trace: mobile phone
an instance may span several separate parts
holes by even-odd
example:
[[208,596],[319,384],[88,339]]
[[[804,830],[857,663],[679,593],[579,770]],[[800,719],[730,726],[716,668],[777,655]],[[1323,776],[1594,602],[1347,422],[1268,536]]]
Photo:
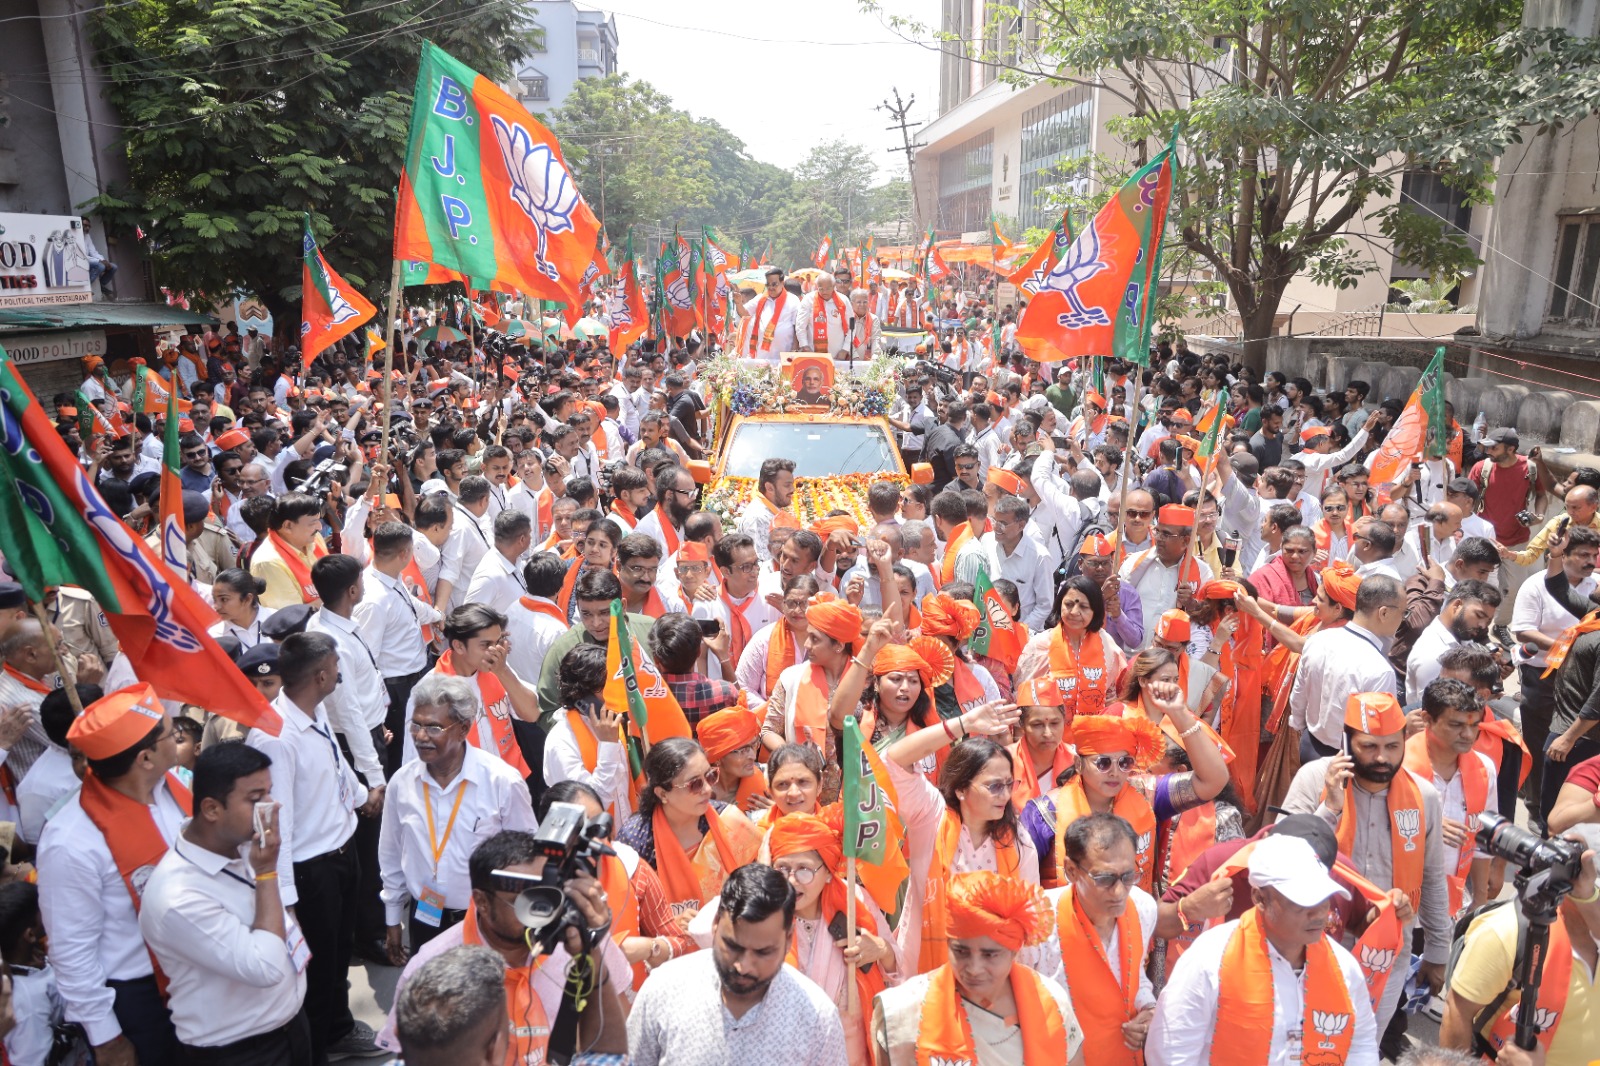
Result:
[[1570,516],[1563,516],[1560,520],[1556,531],[1558,537],[1562,537],[1566,535],[1570,522]]
[[1425,565],[1430,563],[1431,547],[1431,530],[1427,524],[1417,526],[1419,544],[1422,561]]
[[847,928],[846,915],[842,912],[837,912],[829,923],[828,932],[831,939],[835,941],[841,941],[847,938]]
[[269,826],[274,803],[270,800],[256,802],[253,809],[254,835],[258,843],[264,843],[264,836]]
[[722,625],[719,619],[697,619],[701,632],[702,636],[707,639],[716,637],[721,631]]

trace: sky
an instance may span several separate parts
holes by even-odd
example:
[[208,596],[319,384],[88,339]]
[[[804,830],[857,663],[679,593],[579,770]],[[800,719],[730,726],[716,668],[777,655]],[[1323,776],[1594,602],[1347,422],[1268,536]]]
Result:
[[[859,0],[809,0],[804,5],[753,0],[694,0],[670,5],[654,0],[584,0],[584,5],[614,14],[617,22],[619,71],[649,83],[672,98],[675,106],[698,117],[712,117],[744,141],[752,158],[791,169],[817,144],[839,137],[866,146],[878,164],[881,180],[904,173],[904,153],[889,150],[902,143],[900,131],[884,129],[894,120],[874,107],[899,89],[902,99],[916,98],[908,119],[918,126],[934,118],[938,96],[938,54],[898,36],[877,15],[863,12]],[[885,0],[886,11],[936,23],[940,11],[934,0]],[[769,100],[780,100],[776,116]]]

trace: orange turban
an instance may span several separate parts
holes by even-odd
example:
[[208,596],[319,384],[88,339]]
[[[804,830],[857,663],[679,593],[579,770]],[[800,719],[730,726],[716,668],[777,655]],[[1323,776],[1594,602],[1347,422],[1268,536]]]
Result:
[[141,742],[160,726],[165,712],[151,685],[140,682],[115,691],[92,703],[71,725],[68,734],[69,743],[91,760],[106,759],[127,751]]
[[1355,609],[1356,597],[1361,580],[1349,563],[1341,560],[1326,565],[1320,575],[1329,599],[1335,603],[1351,611]]
[[1022,478],[1012,472],[997,466],[992,466],[987,471],[986,480],[1012,495],[1021,495],[1023,484]]
[[1151,765],[1165,750],[1158,727],[1142,714],[1134,713],[1118,716],[1103,713],[1077,714],[1072,723],[1075,743],[1079,754],[1087,757],[1115,752],[1125,752],[1132,755],[1141,768]]
[[1047,675],[1026,682],[1016,688],[1014,698],[1018,706],[1064,707],[1064,698],[1056,681]]
[[808,851],[816,851],[829,871],[834,871],[842,868],[844,859],[840,832],[815,815],[803,813],[792,813],[773,822],[768,841],[771,860]]
[[932,687],[933,669],[925,659],[909,646],[901,644],[890,644],[881,649],[874,658],[872,665],[873,674],[878,678],[892,672],[916,671],[920,676],[925,689]]
[[1246,591],[1243,586],[1236,582],[1228,580],[1216,579],[1205,583],[1198,589],[1197,598],[1204,600],[1221,600],[1232,601],[1238,593]]
[[1388,736],[1402,732],[1405,727],[1405,717],[1396,698],[1388,693],[1354,693],[1347,698],[1344,725],[1359,732],[1377,736]]
[[732,706],[709,715],[698,723],[696,730],[697,736],[706,757],[713,764],[720,762],[723,758],[754,740],[760,733],[761,719],[746,707]]
[[949,636],[963,642],[971,637],[981,621],[981,615],[975,604],[965,600],[956,600],[944,592],[924,597],[921,608],[923,617],[922,634],[929,636]]
[[842,600],[833,600],[821,603],[816,603],[806,609],[806,620],[810,625],[831,638],[843,644],[859,644],[861,640],[861,631],[863,624],[863,616],[858,608]]
[[1047,938],[1054,921],[1053,909],[1039,887],[1033,883],[987,871],[960,873],[949,880],[946,891],[949,938],[962,940],[988,937],[1014,953],[1023,946],[1041,943]]
[[859,534],[860,528],[857,522],[852,518],[846,515],[837,515],[823,518],[812,523],[809,530],[825,541],[836,531],[843,530],[853,535]]

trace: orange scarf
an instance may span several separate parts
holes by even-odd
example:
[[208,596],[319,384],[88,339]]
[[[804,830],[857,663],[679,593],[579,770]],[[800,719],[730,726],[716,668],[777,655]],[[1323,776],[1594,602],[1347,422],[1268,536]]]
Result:
[[1522,758],[1519,768],[1518,788],[1526,781],[1532,766],[1531,754],[1521,733],[1513,723],[1495,718],[1492,711],[1486,707],[1485,714],[1474,749],[1488,756],[1494,765],[1497,776],[1501,767],[1506,745],[1514,745],[1522,751]]
[[[531,978],[550,956],[542,956],[521,967],[506,967],[504,979],[508,1018],[519,1022],[509,1026],[510,1035],[504,1066],[521,1066],[525,1063],[544,1063],[550,1035],[549,1021],[541,1000],[531,987]],[[463,925],[463,943],[467,945],[484,945],[479,928],[475,905],[470,904]]]
[[[1025,741],[1020,741],[1011,748],[1015,765],[1021,771],[1017,776],[1013,793],[1013,804],[1020,811],[1029,800],[1036,798],[1042,794],[1038,784],[1038,776],[1034,771],[1034,763]],[[1052,786],[1062,772],[1073,764],[1075,754],[1073,748],[1065,742],[1060,742],[1053,752],[1050,773]]]
[[953,581],[955,577],[957,555],[964,544],[973,538],[970,522],[964,522],[955,528],[946,546],[945,552],[939,571],[940,585]]
[[[1229,1019],[1227,1040],[1219,1040],[1220,1030],[1214,1032],[1209,1062],[1214,1066],[1257,1066],[1269,1061],[1274,1027],[1274,987],[1267,941],[1257,909],[1252,908],[1240,919],[1225,948],[1219,974],[1219,996],[1215,1017]],[[1304,1010],[1301,1025],[1303,1062],[1341,1063],[1347,1061],[1355,1029],[1352,998],[1330,943],[1325,937],[1306,949],[1304,980]]]
[[[311,578],[311,570],[297,551],[286,542],[274,531],[268,530],[267,538],[299,587],[303,603],[312,604],[321,602]],[[327,556],[327,550],[319,541],[313,541],[310,551],[313,561]]]
[[668,556],[673,556],[678,552],[681,541],[669,517],[659,505],[655,511]]
[[[682,848],[667,821],[663,809],[658,806],[651,817],[656,856],[656,870],[662,882],[670,906],[674,914],[694,913],[720,891],[722,880],[738,865],[732,847],[723,833],[719,813],[708,802],[705,815],[710,829],[692,856]],[[709,862],[708,843],[714,848],[719,866],[714,869]]]
[[[1414,908],[1419,908],[1423,875],[1425,831],[1421,793],[1410,773],[1402,768],[1391,781],[1387,794],[1387,803],[1391,828],[1393,884],[1409,896]],[[1345,786],[1345,802],[1336,831],[1340,851],[1347,855],[1355,855],[1355,825],[1353,791],[1356,785],[1352,782]]]
[[[1570,936],[1563,919],[1551,925],[1537,1004],[1536,1019],[1539,1025],[1536,1039],[1547,1053],[1557,1032],[1569,994],[1573,960]],[[1497,1052],[1515,1036],[1515,1011],[1508,1007],[1493,1024],[1488,1039]]]
[[1249,812],[1253,813],[1256,807],[1255,792],[1260,731],[1261,699],[1265,663],[1264,636],[1260,623],[1240,613],[1241,623],[1232,641],[1224,645],[1219,657],[1219,673],[1231,681],[1222,695],[1219,717],[1220,735],[1233,750],[1235,757],[1229,764],[1230,777],[1238,794]]
[[538,527],[538,531],[553,530],[553,509],[554,497],[553,492],[547,484],[541,486],[536,495],[536,507]]
[[[531,774],[523,756],[511,723],[512,712],[509,698],[501,682],[491,672],[479,670],[471,679],[476,681],[481,701],[485,712],[467,738],[472,745],[496,753],[525,779]],[[447,650],[436,663],[436,670],[441,674],[460,677],[453,667],[453,650]]]
[[[919,973],[927,973],[948,963],[948,917],[945,900],[947,879],[956,872],[953,867],[963,825],[959,813],[947,808],[942,816],[929,865],[922,917],[922,939]],[[1005,843],[994,840],[996,871],[1005,877],[1019,877],[1020,857],[1015,837]]]
[[53,690],[48,685],[23,673],[10,664],[4,664],[3,669],[4,673],[18,682],[31,691],[45,696]]
[[1214,802],[1208,802],[1182,812],[1171,824],[1167,842],[1165,867],[1168,873],[1165,879],[1168,885],[1176,883],[1198,855],[1216,843],[1216,806]]
[[953,689],[956,700],[963,713],[985,702],[986,696],[981,682],[970,666],[963,659],[955,658],[954,667],[950,684]]
[[1581,635],[1600,630],[1600,610],[1595,610],[1586,615],[1582,620],[1565,630],[1547,655],[1547,667],[1540,677],[1548,677],[1561,666],[1575,641]]
[[563,578],[562,586],[558,592],[556,607],[561,620],[565,625],[570,617],[572,597],[575,589],[576,581],[585,567],[582,560],[576,560],[569,565]]
[[623,520],[630,533],[636,525],[638,520],[632,509],[620,499],[613,501],[609,508],[610,512]]
[[795,642],[785,619],[781,617],[773,624],[767,655],[766,678],[766,693],[769,697],[775,689],[778,678],[782,671],[797,662],[797,654]]
[[[975,1045],[970,1023],[958,992],[953,970],[943,965],[932,977],[922,1006],[915,1052],[916,1066],[945,1066],[976,1061]],[[1022,1062],[1030,1066],[1064,1066],[1067,1062],[1067,1028],[1058,1005],[1038,975],[1032,969],[1015,962],[1009,975],[1023,1044]]]
[[[862,1047],[871,1047],[870,1021],[871,1007],[877,995],[885,989],[883,965],[879,963],[866,970],[845,964],[852,972],[861,1006]],[[848,900],[845,881],[834,876],[823,889],[819,901],[821,910],[817,944],[813,945],[813,950],[825,950],[819,942],[826,936],[831,944],[831,924],[837,917],[842,923],[848,914]],[[814,975],[807,968],[808,959],[800,958],[799,927],[797,921],[785,962],[810,978]],[[861,903],[858,895],[856,928],[861,933],[876,936],[878,931],[870,908]],[[849,1025],[848,1015],[841,1011],[841,1020]]]
[[[622,860],[613,854],[600,858],[597,878],[606,895],[612,918],[611,937],[620,949],[626,939],[642,935],[638,899]],[[642,984],[648,972],[641,961],[633,964],[633,986],[636,991]]]
[[1067,722],[1069,726],[1078,714],[1096,713],[1104,709],[1106,702],[1106,690],[1111,680],[1107,675],[1104,639],[1100,632],[1085,632],[1079,652],[1075,655],[1062,627],[1058,626],[1051,632],[1049,644],[1050,672],[1062,694]]
[[748,814],[752,809],[753,801],[757,798],[765,796],[771,798],[766,777],[762,766],[757,766],[752,774],[740,780],[733,802],[739,810]]
[[736,605],[728,594],[725,580],[718,584],[719,595],[729,616],[730,650],[731,661],[737,665],[752,636],[751,626],[744,612],[756,599],[755,593],[747,598],[743,606]]
[[[581,712],[569,708],[566,713],[568,723],[574,737],[584,769],[592,774],[596,769],[598,764],[598,739],[594,732],[590,723]],[[637,807],[637,782],[629,775],[629,795],[630,805]],[[615,823],[620,824],[621,819],[613,803],[609,812]]]
[[1101,1066],[1142,1066],[1142,1054],[1125,1047],[1121,1024],[1136,1017],[1144,939],[1136,907],[1130,898],[1116,923],[1120,954],[1114,968],[1100,937],[1087,918],[1074,891],[1062,892],[1057,902],[1057,922],[1064,977],[1077,1016],[1084,1033],[1083,1061]]
[[797,687],[794,697],[793,729],[795,742],[813,744],[820,750],[825,750],[828,727],[828,712],[831,690],[827,684],[825,671],[820,666],[813,665]]
[[544,599],[527,596],[521,596],[518,600],[522,606],[531,612],[549,617],[559,622],[564,626],[568,626],[567,617],[563,608]]
[[[1136,834],[1136,864],[1141,876],[1140,886],[1149,893],[1153,885],[1153,846],[1156,824],[1153,808],[1143,795],[1130,785],[1124,785],[1114,801],[1111,812],[1128,822]],[[1075,777],[1050,794],[1055,808],[1055,833],[1053,846],[1056,884],[1045,887],[1058,887],[1065,883],[1064,837],[1066,828],[1079,818],[1093,813],[1080,777]]]
[[[819,292],[814,298],[812,333],[813,351],[833,355],[828,343],[827,326],[827,304]],[[836,291],[831,298],[834,307],[839,313],[842,334],[848,321],[847,306]]]
[[[1467,878],[1474,856],[1476,834],[1479,818],[1486,808],[1490,784],[1489,774],[1475,750],[1457,757],[1457,774],[1461,777],[1465,810],[1467,837],[1460,846],[1455,870],[1447,878],[1450,914],[1454,915],[1460,912]],[[1427,745],[1427,735],[1425,731],[1409,738],[1405,745],[1404,768],[1424,780],[1433,781],[1434,771]]]
[[[785,288],[774,302],[764,295],[759,300],[752,318],[750,357],[756,357],[765,352],[771,350],[776,331],[789,294]],[[772,316],[765,328],[760,327],[760,320],[769,302],[773,305]],[[760,329],[759,345],[756,342],[756,329]]]

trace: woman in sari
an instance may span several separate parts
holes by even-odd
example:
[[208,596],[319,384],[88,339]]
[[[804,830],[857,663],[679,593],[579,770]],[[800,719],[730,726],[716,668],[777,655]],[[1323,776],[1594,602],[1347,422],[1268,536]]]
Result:
[[1072,735],[1067,726],[1060,689],[1050,677],[1040,677],[1019,686],[1016,692],[1019,714],[1020,740],[1011,748],[1017,769],[1014,802],[1019,812],[1027,802],[1057,787],[1061,775],[1074,764],[1075,753],[1068,739]]
[[1250,574],[1248,579],[1258,591],[1259,598],[1282,607],[1292,612],[1310,604],[1314,600],[1319,582],[1318,569],[1312,565],[1316,548],[1313,532],[1303,526],[1293,526],[1284,533],[1279,554],[1271,561]]
[[[1012,802],[1014,763],[1010,752],[990,737],[1006,739],[1018,716],[1013,704],[988,703],[910,734],[888,747],[883,756],[897,799],[897,810],[905,825],[911,873],[905,908],[897,928],[907,973],[926,972],[947,962],[945,884],[953,874],[985,869],[1038,884],[1039,857],[1028,836],[1018,831],[1018,813]],[[950,747],[935,788],[917,769],[924,759]]]
[[716,896],[727,874],[755,858],[760,843],[760,832],[735,808],[711,799],[717,775],[697,742],[676,736],[656,743],[644,760],[645,783],[639,794],[639,809],[624,822],[618,837],[654,868],[664,886],[668,904],[682,929],[708,900]]
[[[856,715],[864,738],[881,753],[896,741],[936,721],[932,700],[933,689],[954,669],[954,657],[945,644],[933,638],[914,637],[909,644],[896,641],[899,625],[893,619],[879,618],[870,627],[860,655],[851,659],[832,696],[829,709],[830,727],[835,731],[842,730],[846,716]],[[937,773],[937,760],[930,756],[917,770],[931,776]]]
[[[1072,773],[1060,787],[1026,805],[1020,822],[1041,857],[1042,879],[1047,888],[1062,886],[1061,831],[1077,818],[1092,813],[1114,813],[1131,824],[1138,840],[1137,859],[1143,889],[1153,890],[1158,826],[1188,809],[1212,800],[1227,783],[1227,768],[1213,738],[1185,706],[1175,658],[1162,649],[1148,649],[1139,656],[1138,704],[1131,710],[1122,703],[1102,713],[1080,715],[1072,722],[1077,754]],[[1195,771],[1172,772],[1164,766],[1165,741],[1156,720],[1169,719]]]
[[745,814],[753,814],[772,805],[772,799],[765,774],[756,759],[759,748],[760,718],[746,706],[736,705],[714,713],[701,720],[696,727],[696,734],[708,760],[718,774],[712,790],[714,800],[735,806]]
[[1077,574],[1062,584],[1055,607],[1043,631],[1032,636],[1019,659],[1016,680],[1017,686],[1040,676],[1051,676],[1060,690],[1065,721],[1069,728],[1077,715],[1100,712],[1113,698],[1115,683],[1125,664],[1124,656],[1104,628],[1105,607],[1101,589],[1093,580]]

